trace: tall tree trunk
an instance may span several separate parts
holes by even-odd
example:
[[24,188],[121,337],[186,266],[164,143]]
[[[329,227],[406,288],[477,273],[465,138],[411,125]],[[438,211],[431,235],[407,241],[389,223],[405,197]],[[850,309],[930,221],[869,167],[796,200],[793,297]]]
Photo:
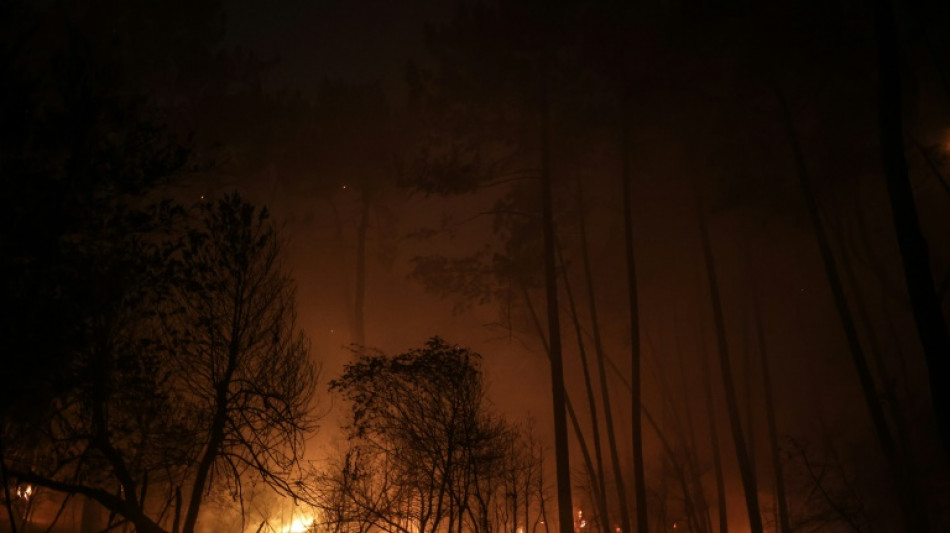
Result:
[[882,160],[893,220],[915,323],[928,368],[931,397],[938,430],[946,456],[950,458],[950,408],[950,389],[946,385],[950,375],[950,334],[934,284],[927,241],[920,227],[916,204],[908,173],[903,137],[902,96],[898,33],[893,4],[888,0],[876,0],[875,7],[879,69],[879,130]]
[[722,464],[722,458],[712,391],[712,378],[708,362],[708,356],[704,347],[704,341],[700,337],[701,349],[701,361],[706,409],[706,415],[708,422],[717,493],[717,510],[719,526],[719,533],[726,533],[728,529],[728,516],[724,478]]
[[761,373],[764,392],[767,427],[776,493],[778,533],[791,533],[785,488],[784,477],[781,462],[777,425],[774,406],[774,396],[768,359],[766,342],[759,308],[756,301],[756,305],[754,311],[756,334],[760,359]]
[[700,228],[702,249],[709,288],[715,328],[721,375],[729,420],[742,482],[751,533],[763,533],[763,528],[757,493],[756,481],[749,457],[737,402],[731,366],[724,318],[713,256],[707,226],[697,190],[696,195],[696,205]]
[[618,449],[610,399],[609,388],[605,366],[606,355],[604,351],[600,329],[596,298],[587,237],[586,218],[584,214],[584,198],[582,185],[578,182],[579,225],[582,253],[582,257],[590,311],[594,343],[605,423],[615,482],[617,486],[617,494],[620,506],[622,533],[631,533],[631,523],[627,502],[627,498]]
[[[569,396],[565,391],[563,396],[566,412],[570,419],[574,433],[577,439],[588,475],[596,483],[596,473],[585,438]],[[544,350],[550,361],[552,357],[550,344],[545,335],[539,319],[527,291],[526,287],[522,285],[522,293],[531,318]],[[573,529],[573,511],[570,516]],[[594,492],[597,493],[596,487]]]
[[570,466],[566,418],[562,351],[557,286],[551,169],[550,106],[548,99],[547,74],[547,58],[543,57],[540,89],[541,185],[543,248],[551,374],[554,423],[556,478],[558,501],[559,531],[563,533],[573,533],[573,511],[570,476]]
[[518,533],[518,528],[517,524],[518,518],[518,496],[516,487],[516,482],[517,481],[513,480],[512,485],[512,520],[511,533]]
[[599,420],[594,391],[590,373],[586,347],[583,337],[583,333],[565,263],[561,246],[558,245],[558,256],[563,276],[563,280],[574,328],[576,333],[579,353],[581,361],[589,412],[591,419],[593,441],[596,463],[596,477],[593,481],[597,486],[597,503],[600,521],[604,533],[610,533],[610,523],[606,498],[606,487],[603,462]]
[[173,516],[172,527],[172,533],[179,533],[182,504],[182,500],[181,491],[180,487],[176,487],[175,492],[175,507]]
[[626,101],[621,114],[621,151],[622,165],[621,172],[626,261],[631,345],[631,425],[633,449],[634,479],[637,522],[637,533],[648,533],[648,513],[644,470],[641,410],[642,393],[641,388],[639,310],[638,301],[636,267],[634,249],[632,205],[632,181],[629,150],[629,119]]
[[[655,432],[665,454],[664,458],[673,468],[679,483],[684,488],[688,486],[686,473],[670,441],[655,419],[645,405],[641,404],[642,416]],[[628,391],[632,390],[629,382],[625,379],[617,366],[611,360],[607,359],[618,378]],[[692,508],[693,504],[692,499],[693,497],[689,491],[684,489],[683,494],[687,508]],[[664,522],[661,522],[659,526],[662,530]],[[697,519],[694,523],[698,523]]]
[[840,321],[845,334],[852,360],[856,370],[866,407],[869,413],[876,436],[895,486],[896,495],[908,531],[930,531],[929,519],[922,501],[916,494],[916,484],[900,460],[882,407],[868,363],[859,339],[856,326],[849,307],[827,233],[821,219],[818,205],[810,182],[803,152],[798,139],[784,93],[776,86],[777,95],[787,136],[793,153],[799,184],[820,252],[825,272]]
[[524,495],[525,499],[523,509],[523,517],[525,525],[523,531],[520,533],[528,533],[530,521],[530,495],[531,471],[530,468],[524,478],[525,483],[524,488]]

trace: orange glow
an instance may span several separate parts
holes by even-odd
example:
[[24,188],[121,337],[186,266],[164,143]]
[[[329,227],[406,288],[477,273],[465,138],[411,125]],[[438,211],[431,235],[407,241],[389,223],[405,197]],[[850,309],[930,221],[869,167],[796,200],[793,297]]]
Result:
[[26,484],[28,485],[19,485],[16,489],[16,493],[18,497],[25,501],[29,501],[33,494],[34,490],[33,485]]
[[313,528],[315,520],[312,515],[303,515],[293,519],[290,523],[283,526],[279,531],[282,533],[305,533]]

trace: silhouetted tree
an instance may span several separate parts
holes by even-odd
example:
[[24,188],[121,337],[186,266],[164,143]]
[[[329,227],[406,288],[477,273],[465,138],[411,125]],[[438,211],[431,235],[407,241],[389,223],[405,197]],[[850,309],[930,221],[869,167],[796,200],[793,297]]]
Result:
[[340,471],[329,476],[330,484],[324,488],[334,497],[323,499],[334,504],[331,515],[340,524],[333,526],[345,531],[360,530],[369,526],[396,533],[470,530],[486,533],[497,530],[494,514],[507,508],[506,480],[517,463],[511,452],[516,436],[511,427],[488,411],[485,401],[479,355],[466,349],[448,345],[437,337],[428,341],[425,347],[391,357],[380,354],[363,353],[353,362],[346,365],[342,377],[331,382],[331,389],[339,392],[352,404],[349,428],[351,446]]
[[199,206],[199,217],[182,238],[146,232],[123,249],[122,279],[105,264],[97,282],[120,293],[84,323],[90,341],[73,354],[69,369],[75,385],[57,399],[42,421],[40,434],[7,452],[7,470],[12,477],[59,493],[84,495],[143,532],[179,531],[194,532],[202,504],[214,488],[242,500],[245,481],[256,478],[281,494],[301,496],[303,437],[313,426],[311,398],[316,374],[306,340],[295,326],[293,282],[281,271],[278,239],[265,213],[234,195]]
[[[176,212],[169,205],[146,206],[142,197],[186,167],[189,151],[160,125],[154,102],[143,97],[113,39],[90,30],[94,18],[88,11],[57,3],[50,5],[11,1],[0,8],[0,146],[0,266],[6,319],[0,329],[5,340],[4,370],[0,379],[0,471],[9,482],[8,462],[21,457],[20,452],[43,441],[46,424],[79,389],[93,383],[78,370],[91,361],[90,354],[100,349],[108,327],[115,330],[116,353],[130,349],[131,334],[120,329],[144,318],[141,307],[132,312],[127,306],[146,297],[138,285],[155,280],[152,260],[159,250],[149,245],[149,234],[165,230]],[[129,380],[134,372],[126,366],[122,371]],[[129,362],[128,352],[116,358]]]

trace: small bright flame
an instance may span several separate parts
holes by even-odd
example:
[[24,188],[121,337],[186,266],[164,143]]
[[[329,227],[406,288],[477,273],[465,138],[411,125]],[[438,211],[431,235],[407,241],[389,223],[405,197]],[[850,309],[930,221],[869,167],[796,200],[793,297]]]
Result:
[[312,529],[315,521],[314,517],[311,515],[303,515],[292,520],[291,523],[286,525],[280,529],[280,533],[304,533]]
[[17,486],[16,493],[18,497],[27,502],[31,497],[34,491],[33,486],[28,484],[24,485]]

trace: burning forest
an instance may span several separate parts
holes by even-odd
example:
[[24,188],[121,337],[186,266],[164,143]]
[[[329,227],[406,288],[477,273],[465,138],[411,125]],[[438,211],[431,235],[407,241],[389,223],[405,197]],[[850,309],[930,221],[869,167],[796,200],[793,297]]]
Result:
[[950,6],[922,1],[831,2],[409,1],[252,2],[232,0],[152,2],[10,0],[0,5],[0,202],[4,308],[0,395],[0,531],[4,533],[647,533],[938,532],[950,529],[950,413],[943,398],[950,372]]

